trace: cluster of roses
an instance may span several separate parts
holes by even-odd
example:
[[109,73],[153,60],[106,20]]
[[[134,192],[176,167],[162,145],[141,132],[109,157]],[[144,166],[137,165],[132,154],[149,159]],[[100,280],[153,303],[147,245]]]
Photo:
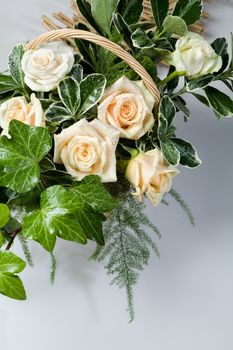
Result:
[[[116,148],[120,138],[132,140],[137,140],[149,132],[156,121],[153,112],[158,109],[152,96],[141,81],[130,81],[127,77],[122,77],[111,86],[106,89],[98,106],[97,118],[89,122],[84,118],[54,136],[54,162],[65,166],[67,172],[78,180],[82,180],[86,176],[92,174],[98,175],[103,182],[117,182],[117,170]],[[25,84],[34,92],[49,92],[57,88],[58,84],[71,70],[74,64],[74,56],[73,49],[62,41],[43,44],[39,49],[26,51],[22,60],[22,69],[25,75]],[[178,173],[178,169],[166,162],[160,150],[156,148],[143,153],[141,152],[128,163],[125,175],[135,188],[135,195],[142,201],[145,193],[154,205],[159,204],[164,193],[171,189],[172,178]],[[178,40],[176,44],[176,50],[168,58],[169,63],[175,66],[177,71],[182,71],[188,78],[194,78],[217,71],[221,68],[222,60],[214,51],[210,45],[201,37],[195,34],[188,33],[185,37]],[[0,105],[0,125],[3,130],[2,133],[10,137],[8,130],[9,124],[12,119],[16,119],[29,125],[46,127],[46,118],[40,101],[33,92],[30,103],[23,97],[13,97]]]

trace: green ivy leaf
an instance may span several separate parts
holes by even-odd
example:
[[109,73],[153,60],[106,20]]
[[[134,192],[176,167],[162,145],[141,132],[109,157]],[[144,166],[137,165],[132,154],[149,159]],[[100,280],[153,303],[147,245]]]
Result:
[[105,90],[106,84],[106,78],[101,74],[89,74],[85,79],[81,81],[80,85],[81,95],[81,105],[78,113],[81,117],[83,115],[99,102],[102,97]]
[[161,30],[165,19],[167,16],[169,8],[169,1],[167,0],[149,0],[151,1],[153,16],[156,24],[159,30]]
[[0,252],[0,293],[11,298],[19,300],[26,300],[26,295],[23,284],[20,279],[16,274],[17,274],[24,270],[26,263],[20,258],[15,255],[12,252],[7,251],[3,252]]
[[58,125],[62,123],[71,119],[72,119],[72,116],[68,110],[63,106],[59,103],[56,102],[50,105],[50,106],[45,113],[46,120],[52,124],[54,125]]
[[24,87],[25,86],[24,79],[24,74],[22,70],[21,65],[22,58],[25,52],[25,48],[23,44],[18,44],[18,45],[14,47],[10,53],[9,58],[8,64],[9,66],[9,70],[11,75],[14,80],[20,87]]
[[144,31],[139,27],[132,33],[131,38],[132,42],[134,47],[138,48],[142,48],[144,49],[148,48],[152,48],[155,44],[149,37],[145,31]]
[[115,199],[110,195],[101,182],[98,176],[91,175],[84,178],[84,179],[81,183],[75,182],[73,189],[78,196],[80,201],[89,205],[93,208],[93,210],[99,213],[105,213],[111,211],[116,207],[117,203]]
[[8,206],[4,204],[0,203],[0,228],[3,228],[8,222],[10,218],[10,210]]
[[8,92],[15,91],[20,88],[20,87],[11,76],[6,75],[2,74],[0,74],[0,94],[3,94]]
[[185,21],[188,26],[193,24],[199,20],[201,16],[203,8],[202,0],[178,0],[175,7],[173,11],[173,15],[180,17]]
[[180,153],[175,145],[172,141],[168,139],[166,142],[161,142],[160,144],[161,150],[165,158],[169,164],[176,166],[179,164],[180,160]]
[[188,142],[184,140],[176,138],[173,138],[172,141],[176,147],[180,154],[180,164],[189,168],[195,168],[201,165],[201,161],[199,157],[195,148]]
[[171,15],[167,17],[164,22],[162,32],[160,35],[161,36],[170,36],[174,34],[181,36],[184,36],[187,31],[187,26],[185,21],[181,18],[177,16],[171,16]]
[[100,0],[92,0],[91,3],[91,8],[92,14],[95,20],[98,25],[104,32],[110,36],[111,36],[111,27],[112,17],[114,13],[116,10],[119,0],[110,0],[106,1]]
[[77,203],[72,202],[72,199],[65,188],[59,185],[57,185],[49,188],[43,192],[41,196],[40,209],[33,211],[24,218],[22,228],[22,234],[28,239],[33,239],[42,245],[44,249],[50,252],[53,251],[56,241],[57,236],[63,239],[72,241],[83,244],[86,244],[86,237],[82,228],[75,216],[71,214],[71,208],[75,205],[77,211]]
[[0,186],[8,187],[20,193],[29,191],[37,185],[40,177],[40,170],[39,163],[49,151],[52,145],[51,136],[46,128],[34,127],[29,126],[16,120],[10,121],[9,133],[12,139],[8,139],[5,135],[0,137]]
[[70,77],[67,77],[61,81],[60,82],[58,86],[58,93],[61,100],[69,112],[71,116],[75,116],[75,115],[79,108],[81,101],[80,92],[80,88],[79,84],[74,78]]
[[228,96],[217,89],[209,86],[205,88],[205,92],[210,105],[213,109],[219,116],[220,117],[232,117],[233,115],[233,100]]

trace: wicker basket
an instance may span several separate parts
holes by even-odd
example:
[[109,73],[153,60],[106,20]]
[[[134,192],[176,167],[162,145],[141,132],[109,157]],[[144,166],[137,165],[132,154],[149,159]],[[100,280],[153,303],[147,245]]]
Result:
[[[54,13],[53,16],[54,19],[51,19],[47,16],[42,16],[42,22],[44,27],[48,30],[52,30],[61,29],[64,25],[68,28],[73,28],[76,23],[83,23],[87,24],[85,20],[81,14],[76,4],[76,0],[71,0],[71,6],[73,13],[73,18],[70,18],[61,12]],[[144,0],[144,8],[141,19],[143,21],[153,21],[153,18],[151,8],[150,0]],[[205,31],[205,25],[201,22],[199,22],[189,27],[190,30],[201,34]],[[177,0],[170,0],[170,11],[173,10]],[[202,15],[203,20],[208,18],[208,13],[204,11]],[[209,0],[205,0],[205,2],[209,2]],[[92,29],[94,28],[89,28]]]
[[27,44],[27,49],[34,49],[42,44],[47,42],[52,41],[63,39],[63,40],[78,39],[85,40],[96,44],[110,51],[127,63],[141,78],[147,88],[154,97],[157,104],[159,103],[160,99],[160,93],[155,83],[144,67],[133,57],[119,45],[97,34],[88,31],[72,29],[68,28],[69,29],[59,29],[47,32],[41,35]]

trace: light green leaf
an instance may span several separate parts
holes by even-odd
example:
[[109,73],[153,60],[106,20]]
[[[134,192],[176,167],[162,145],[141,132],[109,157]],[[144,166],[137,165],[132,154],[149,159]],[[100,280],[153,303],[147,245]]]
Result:
[[20,87],[11,76],[6,75],[2,74],[0,74],[0,94],[3,94],[8,92],[15,91],[20,88]]
[[180,154],[178,150],[174,144],[171,140],[167,140],[166,142],[163,142],[159,145],[161,146],[161,150],[165,158],[169,164],[176,166],[179,164],[180,160]]
[[86,244],[86,237],[80,224],[75,216],[71,214],[72,209],[75,205],[77,211],[79,204],[73,202],[72,198],[65,188],[59,185],[57,185],[49,188],[43,192],[41,196],[40,209],[33,211],[24,218],[22,228],[23,226],[22,234],[28,239],[32,239],[38,242],[49,252],[53,251],[56,241],[56,236],[57,236],[63,239],[72,241],[83,244]]
[[81,95],[81,104],[79,112],[78,112],[81,117],[84,114],[99,102],[102,97],[105,90],[106,84],[106,78],[101,74],[89,74],[85,79],[81,81],[80,85]]
[[79,200],[91,206],[95,212],[103,213],[111,211],[116,207],[117,203],[115,199],[110,195],[101,182],[98,176],[91,175],[93,176],[88,176],[84,178],[84,180],[80,183],[74,183],[74,187],[72,189],[78,196]]
[[199,157],[195,148],[188,142],[184,140],[176,138],[173,138],[172,141],[174,143],[180,154],[180,164],[189,168],[195,168],[201,165],[201,161]]
[[79,83],[73,78],[71,77],[67,77],[61,81],[60,82],[58,86],[58,93],[61,100],[68,110],[72,116],[76,116],[75,115],[79,107],[81,102],[80,91]]
[[72,116],[68,110],[64,107],[59,104],[61,103],[52,103],[45,113],[46,120],[50,122],[51,124],[58,125],[64,122],[65,121],[69,120],[73,117]]
[[6,251],[4,252],[0,252],[0,293],[11,298],[19,300],[25,300],[26,296],[24,288],[22,283],[20,279],[16,274],[17,274],[24,270],[26,263],[20,258],[15,255],[11,252]]
[[149,37],[145,31],[144,31],[139,27],[133,32],[131,36],[132,42],[134,47],[138,48],[142,48],[144,49],[153,47],[155,44]]
[[178,0],[174,9],[173,14],[173,15],[181,17],[186,23],[188,26],[195,23],[196,22],[200,19],[202,13],[203,7],[202,0]]
[[169,6],[169,1],[167,0],[149,0],[151,1],[153,16],[156,24],[159,30],[161,30],[165,19],[167,17]]
[[47,154],[51,148],[52,144],[51,137],[47,129],[38,127],[31,127],[16,120],[10,121],[9,133],[12,139],[8,139],[5,135],[0,137],[0,186],[8,187],[18,192],[25,192],[29,191],[37,185],[40,177],[40,170],[39,163]]
[[170,36],[174,34],[181,36],[184,36],[187,31],[187,26],[184,20],[181,18],[177,16],[171,16],[171,15],[167,17],[164,22],[163,27],[162,33],[159,35],[162,36],[166,34],[166,35]]
[[1,203],[0,206],[0,228],[3,228],[8,222],[10,218],[10,211],[7,205]]
[[98,25],[104,32],[110,36],[111,36],[111,27],[112,17],[117,7],[119,0],[109,0],[105,1],[101,0],[91,0],[91,8],[92,14],[95,20]]
[[18,45],[14,47],[10,53],[9,58],[8,64],[9,66],[9,70],[12,77],[19,86],[23,87],[25,86],[24,79],[24,74],[22,70],[21,64],[22,58],[25,52],[25,48],[23,44],[18,44]]
[[228,96],[217,89],[209,86],[205,88],[205,92],[208,100],[211,106],[216,113],[221,117],[232,117],[233,115],[233,100]]

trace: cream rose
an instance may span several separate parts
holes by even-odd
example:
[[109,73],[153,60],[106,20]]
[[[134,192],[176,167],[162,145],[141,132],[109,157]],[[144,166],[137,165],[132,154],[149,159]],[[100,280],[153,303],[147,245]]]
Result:
[[114,182],[117,180],[116,171],[116,157],[115,153],[118,141],[119,141],[119,132],[115,129],[108,125],[107,125],[96,119],[90,122],[85,119],[82,119],[61,132],[59,135],[54,135],[55,143],[54,162],[64,164],[67,172],[79,180],[82,180],[85,176],[93,174],[93,175],[97,175],[101,178],[102,182]]
[[154,124],[154,119],[152,111],[156,100],[153,97],[141,81],[137,82],[131,82],[127,77],[122,77],[110,87],[106,89],[104,95],[98,108],[98,119],[105,123],[110,125],[120,132],[120,137],[130,139],[136,140],[148,132]]
[[168,59],[169,63],[176,67],[176,70],[180,72],[182,71],[186,72],[185,75],[190,78],[196,78],[201,76],[219,71],[222,66],[222,59],[214,50],[209,43],[205,41],[203,37],[199,35],[194,33],[188,32],[185,36],[179,39],[176,44],[176,49],[171,55]]
[[0,105],[0,126],[3,130],[1,135],[7,135],[9,138],[10,136],[8,133],[9,125],[10,121],[14,119],[18,120],[28,125],[41,127],[45,127],[45,118],[43,110],[40,101],[36,98],[35,94],[31,94],[31,103],[28,103],[25,97],[15,97],[10,99],[6,101]]
[[172,182],[172,178],[179,173],[178,169],[173,166],[166,164],[161,153],[158,149],[154,149],[145,153],[141,153],[130,161],[127,168],[125,176],[129,181],[135,188],[135,193],[133,193],[140,201],[144,200],[144,193],[154,206],[159,205],[162,199],[163,195],[171,190]]
[[74,56],[73,49],[68,45],[62,41],[57,41],[44,44],[39,48],[35,50],[30,50],[26,51],[22,59],[22,69],[25,75],[25,83],[31,90],[36,91],[47,92],[56,89],[59,81],[65,77],[71,70],[74,64]]

